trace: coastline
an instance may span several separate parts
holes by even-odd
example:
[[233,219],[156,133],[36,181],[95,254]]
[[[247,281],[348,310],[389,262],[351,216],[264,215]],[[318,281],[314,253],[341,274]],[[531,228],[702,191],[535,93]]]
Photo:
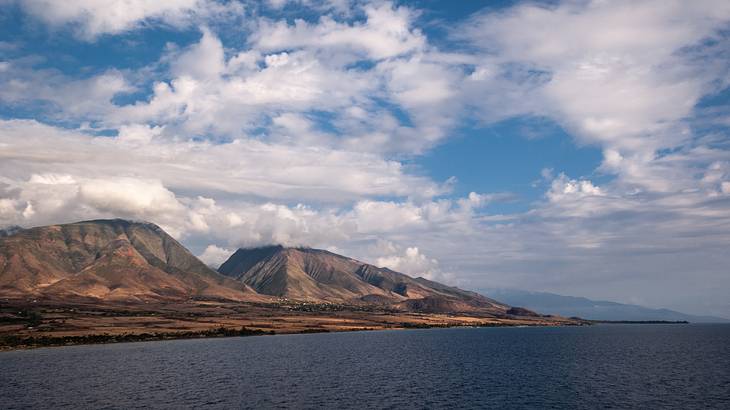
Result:
[[512,316],[496,316],[471,312],[456,313],[403,312],[342,305],[301,303],[275,304],[238,303],[205,301],[189,301],[185,303],[135,304],[117,305],[82,302],[75,303],[14,301],[10,303],[6,300],[0,304],[0,351],[6,351],[44,347],[206,338],[359,331],[467,327],[560,326],[574,326],[591,325],[588,321],[551,316],[526,317]]
[[[353,328],[333,330],[313,329],[289,332],[279,332],[255,330],[244,328],[239,329],[229,328],[220,328],[197,332],[160,333],[124,334],[115,335],[109,334],[94,334],[83,336],[55,336],[23,337],[5,336],[0,339],[0,353],[21,350],[32,350],[42,348],[64,347],[90,345],[148,342],[182,340],[227,338],[242,337],[327,333],[364,332],[362,331],[410,330],[418,329],[422,330],[458,328],[485,328],[508,327],[514,328],[535,327],[556,327],[589,326],[591,324],[514,324],[485,322],[480,324],[408,326],[373,328]],[[17,338],[18,344],[6,344],[7,339],[13,339]]]

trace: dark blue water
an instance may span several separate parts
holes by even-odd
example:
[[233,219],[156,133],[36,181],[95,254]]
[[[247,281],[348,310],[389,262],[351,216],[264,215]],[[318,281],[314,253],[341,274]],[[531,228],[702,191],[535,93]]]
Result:
[[606,325],[580,328],[503,328],[414,330],[187,340],[53,348],[0,353],[0,408],[131,408],[140,407],[182,408],[199,407],[222,408],[571,408],[703,408],[730,409],[730,325]]

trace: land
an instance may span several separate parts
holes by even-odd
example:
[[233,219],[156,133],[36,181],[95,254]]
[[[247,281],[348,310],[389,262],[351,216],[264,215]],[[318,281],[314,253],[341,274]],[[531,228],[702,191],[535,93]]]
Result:
[[477,293],[376,266],[324,250],[276,245],[239,249],[217,269],[206,265],[160,227],[152,223],[113,219],[13,230],[0,238],[0,349],[92,343],[274,334],[466,326],[540,326],[583,325],[585,321],[540,314],[528,309],[509,305]]
[[501,317],[482,317],[466,313],[423,313],[398,311],[367,306],[300,302],[283,300],[276,303],[247,303],[194,300],[170,303],[154,303],[106,304],[98,301],[2,300],[0,304],[0,350],[49,346],[211,337],[397,329],[456,327],[547,326],[586,325],[585,321],[552,316],[538,317],[505,316]]

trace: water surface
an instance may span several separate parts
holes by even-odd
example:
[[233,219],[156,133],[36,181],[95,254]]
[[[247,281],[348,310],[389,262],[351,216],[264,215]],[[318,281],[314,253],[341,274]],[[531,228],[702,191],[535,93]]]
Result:
[[504,328],[411,330],[187,340],[48,348],[0,353],[0,408],[185,408],[196,407],[221,408],[576,408],[730,408],[730,325],[601,325],[577,328]]

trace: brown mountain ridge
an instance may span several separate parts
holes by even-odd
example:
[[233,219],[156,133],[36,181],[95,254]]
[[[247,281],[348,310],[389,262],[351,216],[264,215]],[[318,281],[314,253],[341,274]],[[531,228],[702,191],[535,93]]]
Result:
[[505,313],[509,306],[475,293],[448,286],[422,278],[416,278],[385,268],[381,268],[324,250],[305,248],[286,248],[279,245],[247,249],[239,249],[217,270],[222,274],[247,284],[259,293],[274,296],[306,301],[385,305],[408,311],[437,312],[482,312]]
[[114,219],[88,221],[62,225],[56,225],[19,230],[5,237],[0,237],[0,296],[9,297],[40,296],[59,299],[91,298],[109,301],[175,300],[191,298],[202,298],[236,300],[258,300],[265,299],[242,283],[231,280],[209,268],[178,242],[155,224]]

